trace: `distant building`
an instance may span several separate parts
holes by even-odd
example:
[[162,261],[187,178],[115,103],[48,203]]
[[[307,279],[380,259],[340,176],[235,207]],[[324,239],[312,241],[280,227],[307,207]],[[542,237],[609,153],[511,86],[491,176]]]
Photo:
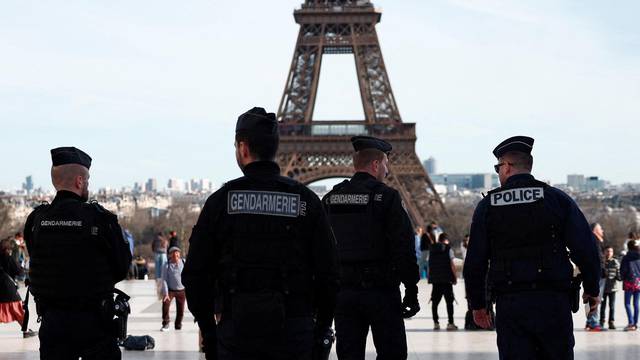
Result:
[[598,176],[589,176],[587,177],[581,174],[572,174],[567,176],[567,185],[571,190],[576,191],[582,192],[599,191],[603,190],[610,186],[609,182],[599,178]]
[[30,194],[32,191],[34,187],[34,186],[31,174],[25,178],[25,183],[22,184],[22,189],[28,194]]
[[586,191],[598,191],[603,190],[608,186],[608,182],[599,178],[598,176],[590,176],[585,179],[585,183],[584,187]]
[[447,186],[448,190],[452,188],[451,186],[455,184],[455,188],[464,189],[482,190],[491,189],[498,186],[498,178],[496,174],[484,173],[471,173],[469,174],[430,174],[431,179],[434,184]]
[[437,166],[436,159],[433,157],[429,157],[428,159],[423,162],[423,165],[429,175],[436,174],[437,174]]
[[167,185],[167,190],[171,192],[180,192],[184,191],[184,185],[185,183],[180,179],[169,179]]
[[209,192],[212,190],[212,182],[208,179],[191,179],[190,181],[186,183],[186,191],[194,193]]
[[567,175],[567,186],[568,186],[576,190],[582,190],[585,186],[585,176],[580,174],[570,174],[572,175]]
[[132,189],[134,193],[140,193],[144,191],[143,187],[139,182],[135,182]]
[[200,179],[200,190],[203,192],[211,192],[213,189],[213,183],[208,179]]
[[145,192],[151,193],[152,192],[157,192],[158,189],[157,184],[157,180],[154,178],[149,178],[146,183],[145,186]]

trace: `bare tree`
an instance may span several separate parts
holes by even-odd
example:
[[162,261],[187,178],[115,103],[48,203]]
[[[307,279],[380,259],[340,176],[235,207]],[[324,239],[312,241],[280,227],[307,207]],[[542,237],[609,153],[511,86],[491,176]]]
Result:
[[135,248],[135,253],[151,259],[152,255],[151,245],[157,233],[161,232],[165,234],[172,230],[176,231],[184,256],[188,251],[188,240],[191,235],[191,231],[197,220],[199,212],[194,209],[192,203],[185,201],[183,202],[174,202],[167,211],[162,213],[158,216],[152,216],[150,209],[138,209],[132,216],[122,220],[120,225],[130,231],[136,241]]
[[452,247],[457,247],[462,241],[465,234],[468,234],[471,223],[471,219],[476,205],[469,203],[456,203],[454,204],[448,204],[447,207],[448,216],[444,216],[440,219],[439,224],[449,236]]

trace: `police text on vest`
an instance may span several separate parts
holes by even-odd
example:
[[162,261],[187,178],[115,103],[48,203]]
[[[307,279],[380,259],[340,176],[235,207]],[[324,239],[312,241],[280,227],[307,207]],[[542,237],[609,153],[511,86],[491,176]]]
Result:
[[251,214],[277,216],[292,217],[298,217],[300,213],[300,194],[262,191],[230,191],[228,194],[228,202],[227,211],[229,215],[238,214]]
[[530,188],[519,188],[504,190],[491,194],[491,206],[503,206],[520,204],[531,203],[544,198],[544,192],[542,187],[534,187]]

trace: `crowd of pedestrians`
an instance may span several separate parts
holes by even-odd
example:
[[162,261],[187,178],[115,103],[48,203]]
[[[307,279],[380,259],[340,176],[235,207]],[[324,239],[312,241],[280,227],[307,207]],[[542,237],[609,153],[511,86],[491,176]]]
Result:
[[624,302],[627,318],[627,324],[622,330],[627,331],[637,331],[640,295],[640,254],[639,250],[640,240],[634,232],[630,232],[617,258],[616,249],[607,243],[603,226],[598,223],[592,223],[591,227],[594,237],[601,251],[601,264],[600,297],[599,311],[597,311],[587,318],[585,330],[592,332],[600,332],[606,330],[605,325],[611,330],[617,330],[615,309],[616,295],[620,288],[621,281],[624,294]]
[[[616,330],[616,296],[622,287],[624,305],[627,317],[627,325],[621,328],[625,331],[637,331],[638,318],[640,314],[640,239],[635,232],[630,232],[621,249],[617,249],[607,243],[602,225],[594,222],[591,226],[592,233],[601,252],[601,260],[600,303],[598,311],[587,317],[586,330],[592,332],[598,332],[606,330]],[[453,320],[453,303],[455,299],[453,295],[453,288],[457,283],[457,275],[454,261],[456,254],[464,262],[470,238],[469,234],[465,234],[457,249],[457,254],[449,244],[449,236],[433,221],[425,227],[417,227],[415,231],[416,239],[416,252],[421,279],[426,279],[432,286],[432,292],[429,299],[434,323],[434,330],[440,330],[438,306],[444,296],[446,304],[448,319],[447,330],[458,330]]]
[[[0,242],[0,323],[9,323],[16,322],[22,329],[25,315],[22,299],[18,292],[18,280],[24,279],[25,274],[25,270],[21,263],[20,256],[25,256],[22,260],[26,260],[26,252],[23,247],[24,241],[21,233],[17,233],[13,239],[5,239]],[[26,328],[22,333],[24,338],[32,337],[38,334],[37,332]],[[16,252],[21,252],[19,256],[15,256]]]

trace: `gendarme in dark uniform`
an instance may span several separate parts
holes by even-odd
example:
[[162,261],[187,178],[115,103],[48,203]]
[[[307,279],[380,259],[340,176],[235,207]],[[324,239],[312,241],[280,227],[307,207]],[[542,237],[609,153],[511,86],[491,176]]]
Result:
[[[238,118],[236,129],[236,156],[244,176],[229,182],[209,197],[192,232],[188,256],[182,276],[190,309],[197,320],[203,334],[206,359],[311,359],[314,336],[321,338],[330,328],[332,323],[338,275],[335,242],[319,198],[303,184],[280,175],[280,169],[274,160],[278,144],[278,126],[274,113],[267,113],[261,108],[254,108]],[[219,322],[215,325],[214,314]]]
[[[113,292],[116,283],[125,278],[131,261],[131,255],[128,243],[124,238],[116,216],[96,203],[87,203],[90,157],[80,150],[72,147],[64,147],[51,150],[52,160],[52,180],[57,193],[52,203],[37,207],[27,218],[24,233],[27,247],[31,257],[29,275],[31,283],[31,291],[35,298],[41,322],[40,333],[40,359],[121,359],[121,353],[116,341],[112,310]],[[87,259],[87,266],[80,267],[77,259]]]
[[[391,145],[382,140],[370,137],[360,136],[351,139],[355,150],[354,165],[356,172],[352,178],[337,185],[323,197],[323,203],[329,216],[338,246],[341,271],[341,287],[338,294],[335,320],[338,357],[342,359],[364,359],[367,335],[370,326],[378,359],[407,359],[407,346],[403,317],[410,317],[419,311],[417,295],[419,276],[415,253],[413,229],[398,192],[382,182],[388,172],[388,154],[392,149]],[[405,285],[405,298],[403,304],[399,288],[400,281]]]
[[574,340],[571,307],[571,282],[573,271],[570,259],[578,266],[584,278],[585,299],[595,308],[600,270],[598,250],[585,217],[572,199],[561,191],[537,180],[530,174],[533,160],[530,154],[534,140],[523,135],[506,139],[493,150],[498,162],[494,169],[499,175],[501,187],[493,190],[479,203],[473,216],[469,245],[464,268],[464,275],[468,299],[476,322],[484,328],[491,324],[486,309],[493,304],[487,300],[487,286],[496,305],[496,319],[497,341],[500,359],[573,359]]

